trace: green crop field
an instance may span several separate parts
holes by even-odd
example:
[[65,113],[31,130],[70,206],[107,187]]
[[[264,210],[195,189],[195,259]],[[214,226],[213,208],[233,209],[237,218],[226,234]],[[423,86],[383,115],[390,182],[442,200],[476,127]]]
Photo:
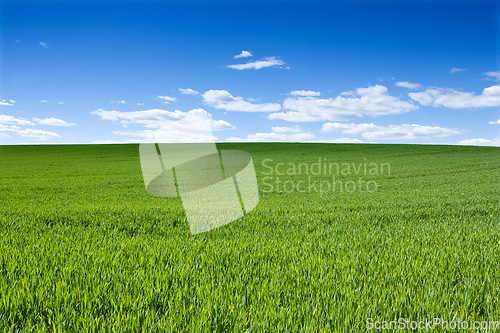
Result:
[[[323,331],[365,332],[367,319],[380,320],[442,318],[446,320],[500,320],[500,149],[491,147],[343,144],[218,144],[218,149],[236,149],[246,151],[252,155],[259,183],[260,201],[256,208],[241,219],[206,233],[191,235],[180,198],[153,198],[144,189],[137,145],[0,146],[0,331],[55,331],[76,332],[95,331],[274,332]],[[336,180],[349,187],[325,190],[332,173],[303,171],[319,161],[341,166],[348,163],[360,172],[336,172]],[[352,187],[361,178],[372,186],[370,191]],[[384,165],[389,169],[368,173],[359,171],[363,168]],[[295,187],[302,181],[323,183],[322,191],[303,182],[304,187]],[[304,166],[300,173],[290,168],[300,164]],[[275,186],[278,176],[286,188]]]

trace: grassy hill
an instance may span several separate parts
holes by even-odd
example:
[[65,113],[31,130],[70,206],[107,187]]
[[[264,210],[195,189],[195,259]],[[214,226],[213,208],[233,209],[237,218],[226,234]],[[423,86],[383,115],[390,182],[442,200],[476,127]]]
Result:
[[[421,319],[500,320],[500,149],[491,147],[339,144],[228,144],[218,144],[219,149],[235,149],[247,151],[252,155],[259,183],[260,201],[257,207],[243,218],[203,234],[191,235],[180,198],[153,198],[144,190],[137,145],[0,146],[0,330],[109,331],[263,331],[364,331],[368,320]],[[313,172],[311,167],[319,161],[324,165],[333,165],[333,172]],[[339,187],[326,190],[334,175]],[[360,179],[371,186],[368,190],[358,185]],[[374,173],[374,165],[387,167],[380,172]],[[286,187],[275,186],[278,178]]]

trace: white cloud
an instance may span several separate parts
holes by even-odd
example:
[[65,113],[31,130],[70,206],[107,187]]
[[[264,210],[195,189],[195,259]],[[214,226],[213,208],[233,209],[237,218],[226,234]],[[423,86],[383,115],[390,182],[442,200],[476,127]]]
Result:
[[198,95],[199,93],[199,92],[194,90],[190,88],[185,89],[179,88],[179,92],[180,90],[181,94],[186,95]]
[[236,58],[240,58],[251,57],[252,55],[252,53],[248,51],[243,50],[240,54],[234,56],[235,60]]
[[137,106],[143,106],[146,104],[144,103],[136,103]]
[[336,139],[330,140],[326,140],[323,142],[332,143],[361,143],[365,142],[357,139],[345,138],[338,138]]
[[131,143],[135,143],[138,141],[136,140],[121,140],[111,139],[107,139],[105,140],[96,140],[92,141],[92,144],[122,144]]
[[441,107],[445,107],[453,109],[479,108],[484,107],[496,107],[500,106],[500,85],[495,85],[484,89],[480,95],[476,95],[471,92],[463,92],[452,89],[434,88],[429,88],[422,92],[409,93],[410,98],[425,106]]
[[48,140],[48,139],[60,137],[57,133],[35,129],[24,129],[16,132],[19,136],[34,138],[38,140]]
[[500,71],[488,71],[490,72],[485,72],[484,75],[491,79],[498,80],[500,80]]
[[413,83],[406,81],[395,82],[395,86],[401,87],[409,89],[416,89],[421,87],[421,84]]
[[293,122],[336,121],[340,121],[356,119],[365,116],[378,116],[404,113],[418,108],[419,107],[407,101],[403,101],[388,94],[388,89],[384,86],[377,85],[364,88],[359,88],[354,92],[345,92],[335,98],[323,99],[310,97],[286,98],[283,104],[283,108],[291,111],[270,114],[268,119],[280,119]]
[[0,132],[16,132],[22,129],[21,128],[21,127],[13,125],[5,125],[0,123]]
[[0,106],[13,106],[16,102],[13,100],[7,100],[3,99],[1,100],[0,101]]
[[298,90],[290,92],[290,95],[297,96],[311,97],[316,96],[320,96],[321,93],[319,92],[314,91],[310,90]]
[[165,96],[158,96],[156,97],[162,101],[162,103],[169,104],[171,102],[176,101],[176,98],[175,97]]
[[74,123],[69,123],[63,120],[55,118],[47,118],[43,119],[37,118],[33,118],[33,121],[37,122],[37,123],[42,125],[57,126],[72,126],[77,125]]
[[119,105],[121,104],[125,104],[127,103],[123,100],[119,100],[121,101],[111,101],[111,103]]
[[7,115],[0,115],[0,135],[6,137],[10,136],[3,132],[11,132],[23,137],[27,137],[34,138],[38,140],[48,140],[48,139],[60,137],[57,133],[35,129],[27,128],[22,128],[19,126],[31,126],[36,124],[28,120]]
[[457,143],[460,145],[468,145],[487,146],[500,146],[500,136],[499,138],[495,138],[490,140],[488,139],[479,138],[462,140]]
[[449,128],[444,128],[436,126],[426,126],[414,124],[391,125],[385,126],[380,126],[370,123],[364,123],[358,124],[352,123],[348,124],[342,123],[327,123],[322,126],[321,132],[340,132],[346,134],[359,134],[364,138],[374,140],[403,140],[422,139],[438,137],[443,137],[461,134],[461,130]]
[[500,119],[499,119],[495,121],[490,121],[489,124],[491,125],[500,124]]
[[301,130],[298,125],[293,127],[273,127],[271,128],[272,132],[281,133],[297,133],[301,132]]
[[[107,111],[100,109],[90,113],[98,115],[101,119],[115,121],[120,121],[121,125],[126,127],[130,124],[138,124],[148,128],[157,129],[162,128],[167,125],[170,126],[174,125],[180,127],[187,126],[188,128],[192,121],[193,128],[200,121],[198,120],[206,118],[211,119],[211,114],[201,108],[183,112],[178,110],[174,111],[169,111],[158,109],[154,109],[142,111],[121,112],[119,111]],[[217,131],[230,129],[234,129],[235,127],[225,121],[219,120],[211,121],[212,130]]]
[[45,42],[41,41],[40,43],[39,41],[39,45],[44,48],[49,48],[48,44]]
[[11,137],[3,132],[11,132],[23,137],[28,137],[35,138],[38,140],[47,140],[51,138],[55,138],[60,137],[57,133],[45,131],[37,129],[23,129],[18,126],[6,125],[0,124],[0,136],[7,137]]
[[[54,103],[48,100],[42,99],[44,100],[40,100],[39,103]],[[118,101],[114,101],[111,103],[124,104],[126,103],[124,101],[116,102]],[[61,101],[57,101],[56,104],[63,105],[61,104],[65,104]]]
[[107,111],[100,109],[92,112],[104,120],[117,121],[124,127],[131,125],[137,125],[146,129],[145,130],[129,131],[117,131],[113,134],[122,135],[127,135],[140,138],[140,142],[212,142],[217,139],[212,135],[212,131],[219,131],[233,129],[236,127],[223,120],[213,120],[211,114],[202,109],[194,109],[188,112],[184,112],[177,110],[172,112],[164,110],[156,109],[141,111],[124,112],[116,111]]
[[448,71],[453,74],[454,73],[465,71],[467,69],[458,68],[454,68],[456,67],[452,68]]
[[265,60],[259,60],[253,61],[243,64],[227,65],[228,68],[231,68],[239,70],[250,69],[257,69],[255,70],[261,69],[267,67],[281,66],[285,64],[285,62],[275,57],[266,57]]
[[206,131],[197,132],[186,129],[186,131],[178,130],[167,130],[159,129],[157,130],[149,130],[127,131],[114,131],[113,134],[115,135],[136,137],[138,139],[131,139],[123,141],[131,143],[135,142],[146,143],[192,143],[213,142],[217,141],[217,137]]
[[0,114],[0,124],[15,125],[19,125],[24,126],[29,125],[33,125],[35,124],[30,121],[22,118],[18,118],[8,115],[6,115]]
[[295,133],[291,134],[285,133],[276,133],[258,133],[249,135],[245,138],[231,137],[225,140],[231,142],[298,142],[309,141],[315,138],[314,134],[306,133]]
[[215,108],[219,109],[223,109],[227,111],[255,112],[272,112],[281,110],[281,105],[277,103],[269,103],[255,104],[245,100],[241,97],[235,97],[231,95],[228,91],[224,90],[209,90],[202,95],[203,97],[204,103]]
[[359,124],[351,123],[350,124],[340,123],[324,123],[320,131],[325,132],[341,132],[347,134],[360,134],[366,132],[374,131],[381,127],[371,123],[363,123]]

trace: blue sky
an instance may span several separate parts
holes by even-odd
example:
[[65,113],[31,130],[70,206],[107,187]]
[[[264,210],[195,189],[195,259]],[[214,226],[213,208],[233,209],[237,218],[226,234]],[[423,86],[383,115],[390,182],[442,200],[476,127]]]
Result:
[[[294,1],[156,2],[123,1],[87,2],[2,1],[1,5],[0,94],[0,144],[51,143],[86,143],[176,141],[247,141],[425,143],[500,145],[499,5],[493,2],[337,1],[305,2]],[[210,122],[213,134],[203,133],[203,122]]]

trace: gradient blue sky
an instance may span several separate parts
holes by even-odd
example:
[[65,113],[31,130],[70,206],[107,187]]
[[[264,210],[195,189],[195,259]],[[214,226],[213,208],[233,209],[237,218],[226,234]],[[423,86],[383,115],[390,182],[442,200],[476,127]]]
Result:
[[[137,142],[154,140],[169,141],[187,137],[197,130],[197,118],[212,119],[215,141],[298,141],[333,142],[421,143],[500,145],[499,5],[492,1],[439,2],[391,1],[254,2],[250,1],[200,2],[143,2],[127,1],[87,2],[1,1],[0,144]],[[260,68],[236,69],[227,66],[247,63],[247,67],[269,66]],[[183,94],[179,88],[195,90],[198,94]],[[253,56],[233,58],[245,50]],[[299,96],[301,90],[310,91],[311,96]]]

